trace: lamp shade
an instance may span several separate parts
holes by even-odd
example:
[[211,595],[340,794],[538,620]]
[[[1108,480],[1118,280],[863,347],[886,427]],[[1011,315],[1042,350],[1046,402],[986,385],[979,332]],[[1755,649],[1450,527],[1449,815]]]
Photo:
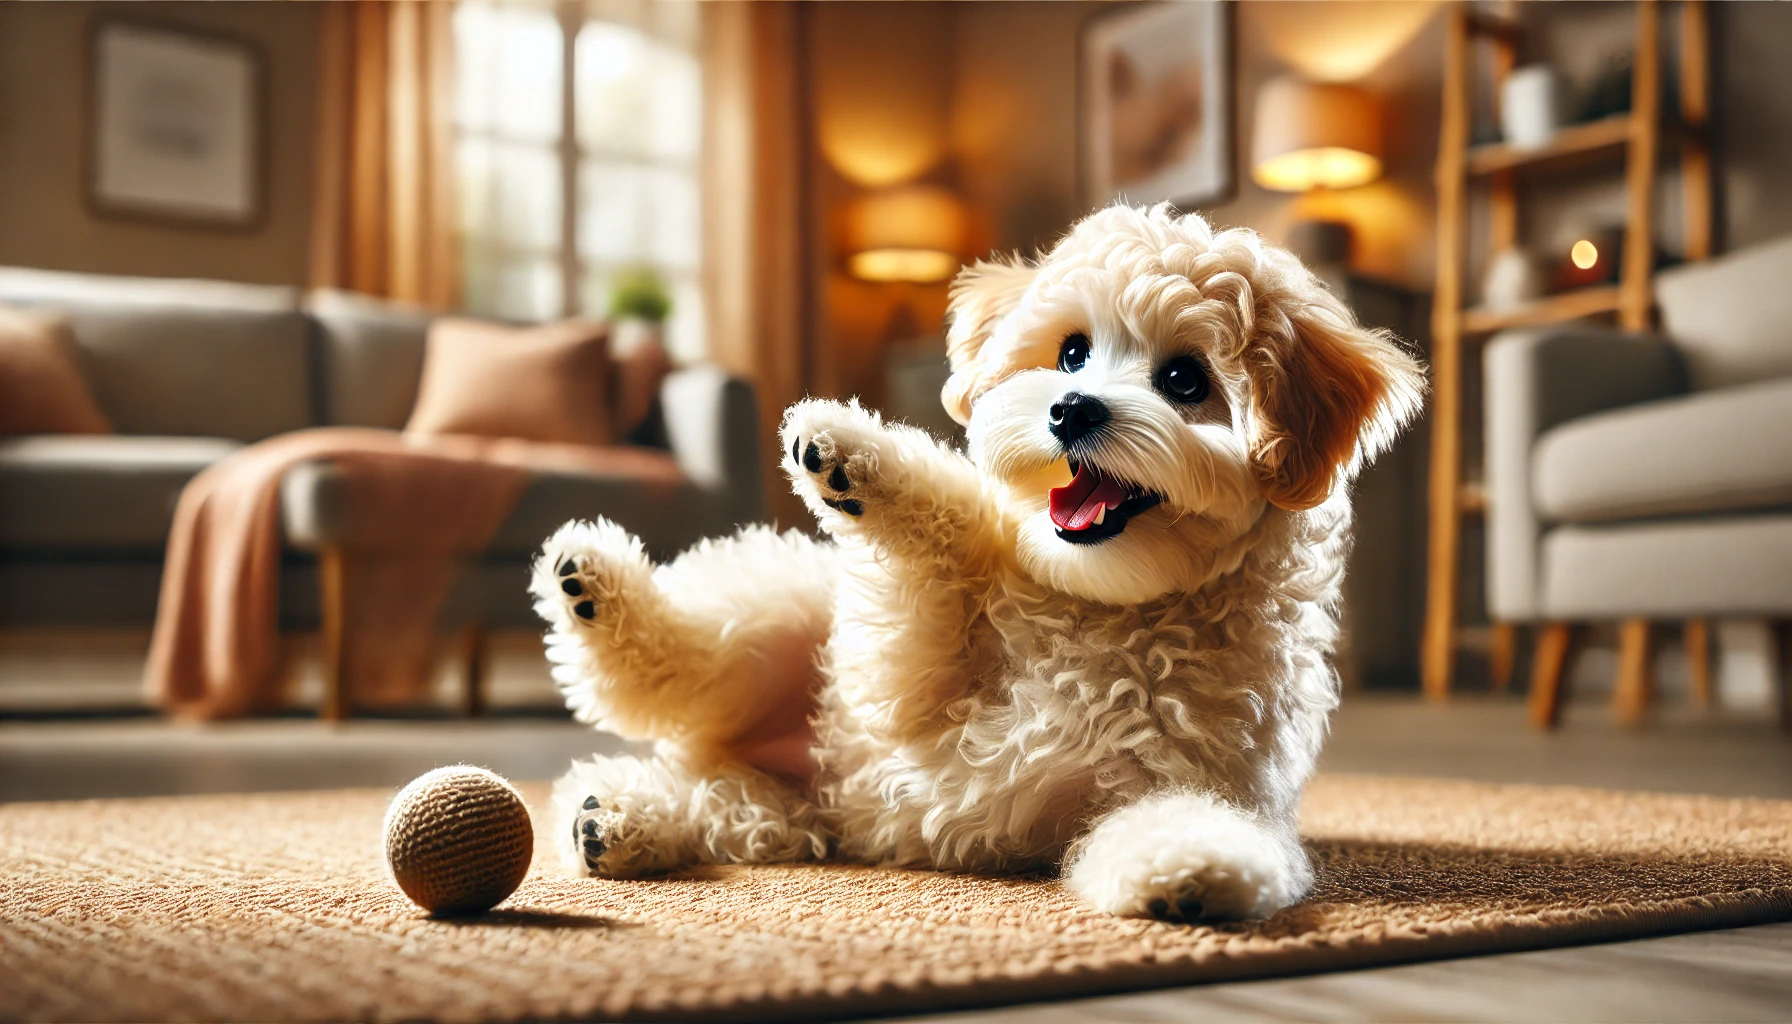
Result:
[[874,281],[938,282],[948,279],[959,269],[965,231],[964,208],[950,192],[940,187],[919,185],[884,190],[863,196],[850,208],[848,218],[848,270],[858,278]]
[[1370,182],[1381,176],[1381,140],[1379,110],[1373,97],[1362,90],[1344,85],[1312,82],[1293,76],[1281,76],[1263,85],[1256,98],[1252,178],[1262,187],[1273,190],[1297,192],[1319,187],[1350,188]]

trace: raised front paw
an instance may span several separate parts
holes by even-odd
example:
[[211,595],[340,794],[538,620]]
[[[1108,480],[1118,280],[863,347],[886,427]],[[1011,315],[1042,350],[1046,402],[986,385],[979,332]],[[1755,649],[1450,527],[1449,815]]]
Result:
[[857,486],[853,473],[846,467],[851,455],[842,450],[832,435],[825,431],[807,439],[800,435],[792,440],[791,459],[811,476],[821,502],[828,507],[855,518],[864,514],[863,498],[850,496]]
[[793,406],[786,414],[781,437],[790,461],[786,465],[800,496],[850,517],[862,517],[874,496],[872,491],[877,472],[877,436],[882,427],[878,417],[856,404],[812,399]]
[[574,616],[586,622],[594,620],[596,607],[595,600],[582,577],[589,565],[581,565],[580,557],[569,555],[561,559],[555,573],[559,581],[559,589],[569,603]]

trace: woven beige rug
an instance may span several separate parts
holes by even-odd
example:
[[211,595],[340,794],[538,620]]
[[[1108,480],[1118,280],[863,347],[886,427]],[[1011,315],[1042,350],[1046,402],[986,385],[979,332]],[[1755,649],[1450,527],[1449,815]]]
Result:
[[[819,866],[716,869],[670,880],[615,882],[558,877],[542,858],[519,892],[495,914],[459,924],[428,919],[409,905],[385,876],[378,843],[387,792],[360,791],[0,806],[0,1018],[72,1020],[524,1019],[578,1017],[777,1019],[914,1011],[1463,955],[1792,918],[1792,804],[1338,775],[1317,780],[1308,796],[1304,825],[1322,869],[1310,901],[1267,922],[1214,928],[1115,919],[1088,913],[1053,882]],[[544,788],[524,787],[537,809]]]

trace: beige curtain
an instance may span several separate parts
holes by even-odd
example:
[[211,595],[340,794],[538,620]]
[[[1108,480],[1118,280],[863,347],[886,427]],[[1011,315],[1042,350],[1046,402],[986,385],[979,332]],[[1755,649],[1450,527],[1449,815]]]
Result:
[[340,288],[443,308],[454,306],[460,281],[454,242],[451,117],[451,4],[412,0],[346,0],[322,5],[320,33],[318,166],[313,228],[311,285]]
[[809,336],[806,251],[807,107],[800,5],[786,0],[703,4],[705,279],[711,353],[716,362],[754,382],[760,406],[762,450],[767,453],[769,515],[785,526],[807,523],[810,517],[790,491],[778,467],[776,433],[783,409],[808,391],[813,360],[805,339]]

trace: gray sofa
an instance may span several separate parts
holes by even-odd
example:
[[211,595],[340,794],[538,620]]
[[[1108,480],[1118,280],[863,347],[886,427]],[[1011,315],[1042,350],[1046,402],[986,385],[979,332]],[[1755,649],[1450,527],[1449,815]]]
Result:
[[[248,443],[318,424],[402,429],[417,394],[428,315],[351,294],[211,282],[124,278],[0,268],[0,303],[62,311],[72,320],[86,376],[116,435],[0,438],[0,627],[142,627],[153,622],[163,550],[179,491],[201,469]],[[537,473],[479,564],[467,567],[445,613],[464,623],[503,628],[534,625],[525,591],[525,565],[544,538],[567,518],[606,515],[626,525],[662,556],[762,515],[763,495],[753,393],[748,385],[709,366],[677,371],[664,382],[659,411],[638,440],[670,448],[687,480],[670,496],[619,476]],[[282,625],[297,630],[318,625],[317,549],[352,542],[356,524],[340,515],[330,466],[313,462],[290,471],[281,488],[288,552],[282,572]]]
[[[1561,625],[1608,621],[1636,622],[1635,643],[1646,642],[1646,623],[1723,616],[1792,621],[1792,238],[1664,272],[1655,280],[1662,327],[1660,334],[1631,334],[1584,324],[1506,333],[1491,341],[1485,353],[1488,514],[1488,600],[1492,616],[1505,621]],[[1647,687],[1645,649],[1631,687]]]

